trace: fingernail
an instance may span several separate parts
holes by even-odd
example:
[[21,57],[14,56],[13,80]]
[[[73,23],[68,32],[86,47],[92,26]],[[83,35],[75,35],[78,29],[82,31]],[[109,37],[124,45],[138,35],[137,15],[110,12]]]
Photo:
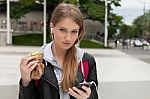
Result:
[[72,88],[75,89],[75,87]]

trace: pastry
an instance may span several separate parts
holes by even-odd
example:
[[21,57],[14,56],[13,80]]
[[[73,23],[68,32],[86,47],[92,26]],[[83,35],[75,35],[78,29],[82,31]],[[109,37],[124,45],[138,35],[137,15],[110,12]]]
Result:
[[39,60],[39,62],[36,67],[32,70],[31,75],[31,79],[36,80],[40,79],[42,75],[44,72],[44,64],[42,63],[43,61],[43,53],[38,51],[35,51],[31,53],[31,56],[36,58],[33,60]]

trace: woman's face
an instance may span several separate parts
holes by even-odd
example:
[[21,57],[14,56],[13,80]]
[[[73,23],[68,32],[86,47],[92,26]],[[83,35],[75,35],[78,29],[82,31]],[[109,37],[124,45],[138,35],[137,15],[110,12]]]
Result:
[[53,31],[52,31],[54,34],[55,47],[56,45],[57,47],[58,48],[66,50],[70,48],[72,45],[73,47],[73,45],[78,38],[79,30],[79,25],[74,22],[71,18],[66,18],[60,21],[53,27]]

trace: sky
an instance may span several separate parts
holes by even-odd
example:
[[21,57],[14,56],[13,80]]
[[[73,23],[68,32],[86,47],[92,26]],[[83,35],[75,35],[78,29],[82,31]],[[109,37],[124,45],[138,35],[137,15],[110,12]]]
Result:
[[145,6],[145,11],[148,10],[150,10],[150,0],[121,0],[121,5],[123,6],[119,7],[113,7],[113,12],[124,17],[124,20],[123,20],[126,24],[131,25],[134,19],[135,19],[139,16],[144,14],[144,4]]

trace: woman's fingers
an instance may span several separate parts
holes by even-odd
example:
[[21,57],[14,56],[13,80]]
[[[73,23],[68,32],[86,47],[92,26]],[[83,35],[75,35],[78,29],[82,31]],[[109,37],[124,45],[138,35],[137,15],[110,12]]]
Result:
[[71,88],[73,89],[69,88],[69,94],[75,97],[76,98],[82,99],[86,99],[90,96],[91,92],[91,89],[86,87],[87,86],[82,86],[82,87],[84,91],[81,90],[75,87]]
[[29,72],[30,72],[36,67],[38,63],[36,63],[38,62],[34,63],[28,68]]
[[87,93],[91,93],[91,89],[89,87],[83,86],[82,85],[82,89],[86,91]]
[[80,96],[78,93],[73,90],[74,89],[69,88],[69,92],[68,93],[72,96],[76,98],[79,98]]
[[28,65],[27,64],[31,61],[35,59],[35,57],[27,56],[25,57],[23,57],[20,63],[20,67],[24,67]]
[[28,69],[34,65],[36,64],[36,66],[39,61],[35,60],[36,61],[32,61],[27,64],[26,67]]

